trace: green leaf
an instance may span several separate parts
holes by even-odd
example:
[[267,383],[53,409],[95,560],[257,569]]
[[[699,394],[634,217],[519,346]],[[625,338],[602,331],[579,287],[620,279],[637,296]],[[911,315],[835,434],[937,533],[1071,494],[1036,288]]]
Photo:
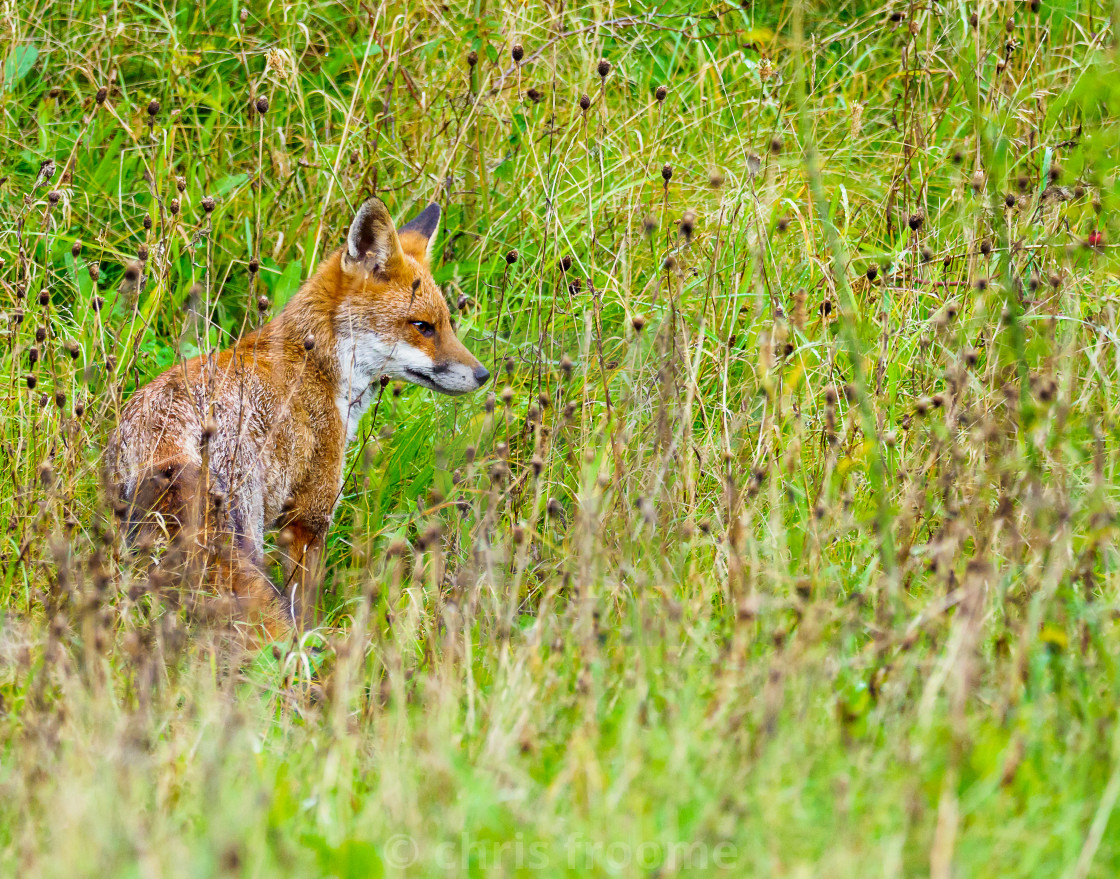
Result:
[[285,269],[274,288],[274,306],[277,313],[299,289],[302,279],[302,264],[298,261],[292,261]]
[[4,85],[5,89],[11,89],[27,75],[38,59],[39,53],[35,46],[30,45],[15,47],[6,60],[4,67]]

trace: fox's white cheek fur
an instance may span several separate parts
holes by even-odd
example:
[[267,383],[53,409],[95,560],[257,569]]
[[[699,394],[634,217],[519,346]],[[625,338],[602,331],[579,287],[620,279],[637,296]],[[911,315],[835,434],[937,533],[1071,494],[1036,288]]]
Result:
[[409,344],[401,341],[390,341],[373,332],[364,332],[353,335],[339,335],[336,354],[341,381],[336,403],[341,419],[345,425],[348,443],[356,437],[361,418],[376,397],[378,380],[382,375],[411,382],[417,381],[411,370],[426,376],[434,369],[434,362],[428,355]]
[[420,385],[439,392],[455,395],[474,391],[481,386],[471,366],[458,362],[436,363],[430,356],[410,344],[398,340],[390,341],[373,332],[360,332],[355,334],[339,335],[336,354],[341,381],[336,404],[345,427],[348,443],[356,437],[362,416],[376,398],[377,382],[382,375]]

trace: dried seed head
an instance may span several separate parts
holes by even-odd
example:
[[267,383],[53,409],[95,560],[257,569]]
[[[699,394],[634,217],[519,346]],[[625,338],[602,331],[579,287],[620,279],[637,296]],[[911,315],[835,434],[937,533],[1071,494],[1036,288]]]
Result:
[[911,231],[915,232],[921,229],[924,222],[924,215],[920,212],[913,212],[908,219],[908,225]]
[[687,209],[684,213],[680,222],[680,233],[684,236],[686,240],[691,238],[694,232],[697,218],[695,212]]
[[774,136],[770,142],[770,150],[772,154],[777,155],[781,153],[784,145],[782,139],[778,136]]
[[573,262],[571,255],[565,255],[558,261],[558,265],[561,271],[565,273],[571,269]]
[[310,351],[314,349],[315,345],[315,339],[314,335],[309,333],[305,337],[303,341],[303,346],[306,351]]
[[52,190],[48,192],[48,201],[50,205],[57,205],[61,197],[61,192],[58,190]]
[[30,365],[33,366],[40,360],[40,352],[38,347],[32,346],[28,351],[28,360]]
[[655,98],[659,103],[663,103],[667,96],[668,92],[667,86],[663,85],[659,85],[655,91]]
[[825,390],[825,401],[827,406],[835,406],[839,397],[836,388],[830,384]]
[[270,106],[268,97],[263,95],[258,97],[255,103],[255,107],[258,114],[262,116],[266,114]]
[[33,374],[28,374],[26,377],[26,383],[29,390],[34,390],[37,384],[37,377]]
[[201,437],[203,442],[209,442],[211,438],[215,436],[218,431],[218,423],[211,417],[206,420],[202,426],[201,431]]
[[524,59],[524,50],[522,44],[517,43],[512,46],[511,55],[514,62],[519,64]]
[[215,199],[210,196],[205,196],[201,201],[201,206],[206,214],[212,213],[216,205]]
[[787,231],[790,223],[789,217],[783,216],[777,221],[776,228],[779,233],[783,233]]
[[141,268],[138,262],[132,262],[127,265],[124,272],[124,281],[131,285],[135,285],[139,280],[141,273]]
[[518,260],[519,254],[516,249],[511,249],[506,253],[505,258],[507,265],[511,265],[515,264]]
[[1050,182],[1055,183],[1060,179],[1063,173],[1062,167],[1059,164],[1055,163],[1050,166],[1048,173],[1048,178]]
[[98,105],[104,104],[108,95],[108,89],[106,86],[102,86],[97,89],[95,100]]
[[565,353],[562,357],[560,363],[560,367],[565,376],[566,377],[570,377],[573,369],[573,362],[569,356]]
[[672,179],[673,173],[673,169],[670,164],[666,163],[663,167],[661,171],[661,175],[663,179],[666,183]]
[[1009,192],[1005,195],[1004,201],[1006,208],[1013,208],[1015,205],[1017,200],[1016,197],[1013,193]]
[[611,70],[611,64],[607,59],[603,58],[598,62],[597,71],[600,77],[604,79],[608,76]]
[[1061,284],[1061,276],[1057,273],[1052,273],[1049,277],[1049,283],[1051,287],[1055,290],[1059,288]]
[[90,263],[87,267],[88,274],[92,281],[96,283],[99,279],[100,273],[99,265],[95,263]]
[[983,277],[978,277],[975,282],[975,289],[980,292],[986,291],[988,284],[987,279]]
[[477,65],[478,61],[478,52],[473,50],[468,53],[467,58],[467,62],[469,67],[473,68]]
[[179,198],[172,198],[169,203],[169,210],[172,216],[178,215],[181,206]]
[[646,323],[646,319],[640,315],[634,315],[631,320],[631,323],[635,331],[640,333],[643,329]]
[[80,401],[75,403],[73,412],[75,417],[80,418],[84,415],[84,405]]
[[1041,378],[1038,383],[1038,395],[1040,400],[1047,403],[1052,402],[1057,394],[1057,384],[1053,377],[1046,376]]
[[513,397],[513,391],[511,387],[507,385],[502,390],[500,396],[503,403],[507,407],[512,403]]
[[146,262],[149,257],[149,248],[145,243],[138,246],[137,257],[140,262]]
[[725,179],[723,172],[718,168],[713,168],[709,170],[709,186],[713,189],[719,189],[724,185]]
[[40,306],[45,307],[49,305],[50,299],[50,294],[48,290],[44,289],[39,292],[38,301]]
[[254,257],[249,260],[247,267],[249,273],[254,274],[258,272],[260,265],[259,259]]
[[146,231],[150,231],[152,227],[152,221],[150,216],[145,215],[142,222],[143,227]]
[[81,254],[82,248],[82,243],[80,239],[75,241],[72,245],[70,250],[72,257],[77,258]]
[[868,265],[865,273],[868,281],[873,281],[878,277],[879,267],[874,262]]
[[257,309],[262,314],[266,313],[270,307],[270,302],[267,296],[261,295],[257,301]]
[[923,263],[927,263],[931,261],[934,255],[932,250],[927,246],[922,246],[920,253],[921,259]]
[[176,189],[181,193],[185,191],[186,186],[186,182],[185,177],[181,176],[175,177]]
[[579,99],[579,105],[582,111],[586,111],[590,108],[591,104],[591,100],[588,94],[583,94]]
[[989,239],[983,239],[980,244],[980,253],[986,256],[990,254],[992,250],[992,245]]
[[36,328],[35,336],[36,342],[41,344],[45,341],[47,334],[47,330],[45,326],[40,326]]
[[657,230],[658,224],[657,218],[652,214],[648,214],[643,220],[643,230],[646,236],[650,236]]
[[544,95],[536,88],[530,87],[526,93],[527,97],[534,103],[538,103],[543,99]]

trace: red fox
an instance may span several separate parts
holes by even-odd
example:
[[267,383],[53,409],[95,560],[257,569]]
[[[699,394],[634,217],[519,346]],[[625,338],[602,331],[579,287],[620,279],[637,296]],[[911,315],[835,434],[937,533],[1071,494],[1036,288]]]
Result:
[[[205,559],[205,574],[232,605],[234,617],[277,638],[316,619],[323,543],[341,490],[345,451],[383,380],[396,378],[453,396],[474,391],[486,383],[490,374],[456,337],[444,297],[430,274],[430,255],[440,218],[439,205],[431,204],[398,232],[381,200],[371,197],[356,212],[345,245],[327,259],[276,317],[226,350],[178,364],[136,392],[127,402],[107,448],[106,463],[118,511],[134,535],[155,529],[171,536],[180,553]],[[264,535],[267,528],[280,528],[286,554],[284,588],[277,588],[264,573]]]

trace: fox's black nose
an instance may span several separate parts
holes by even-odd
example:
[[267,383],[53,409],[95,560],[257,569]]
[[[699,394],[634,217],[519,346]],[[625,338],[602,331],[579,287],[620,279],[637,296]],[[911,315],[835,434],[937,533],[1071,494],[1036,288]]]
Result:
[[484,366],[480,365],[474,369],[473,374],[474,378],[480,387],[487,382],[490,376],[489,371]]

